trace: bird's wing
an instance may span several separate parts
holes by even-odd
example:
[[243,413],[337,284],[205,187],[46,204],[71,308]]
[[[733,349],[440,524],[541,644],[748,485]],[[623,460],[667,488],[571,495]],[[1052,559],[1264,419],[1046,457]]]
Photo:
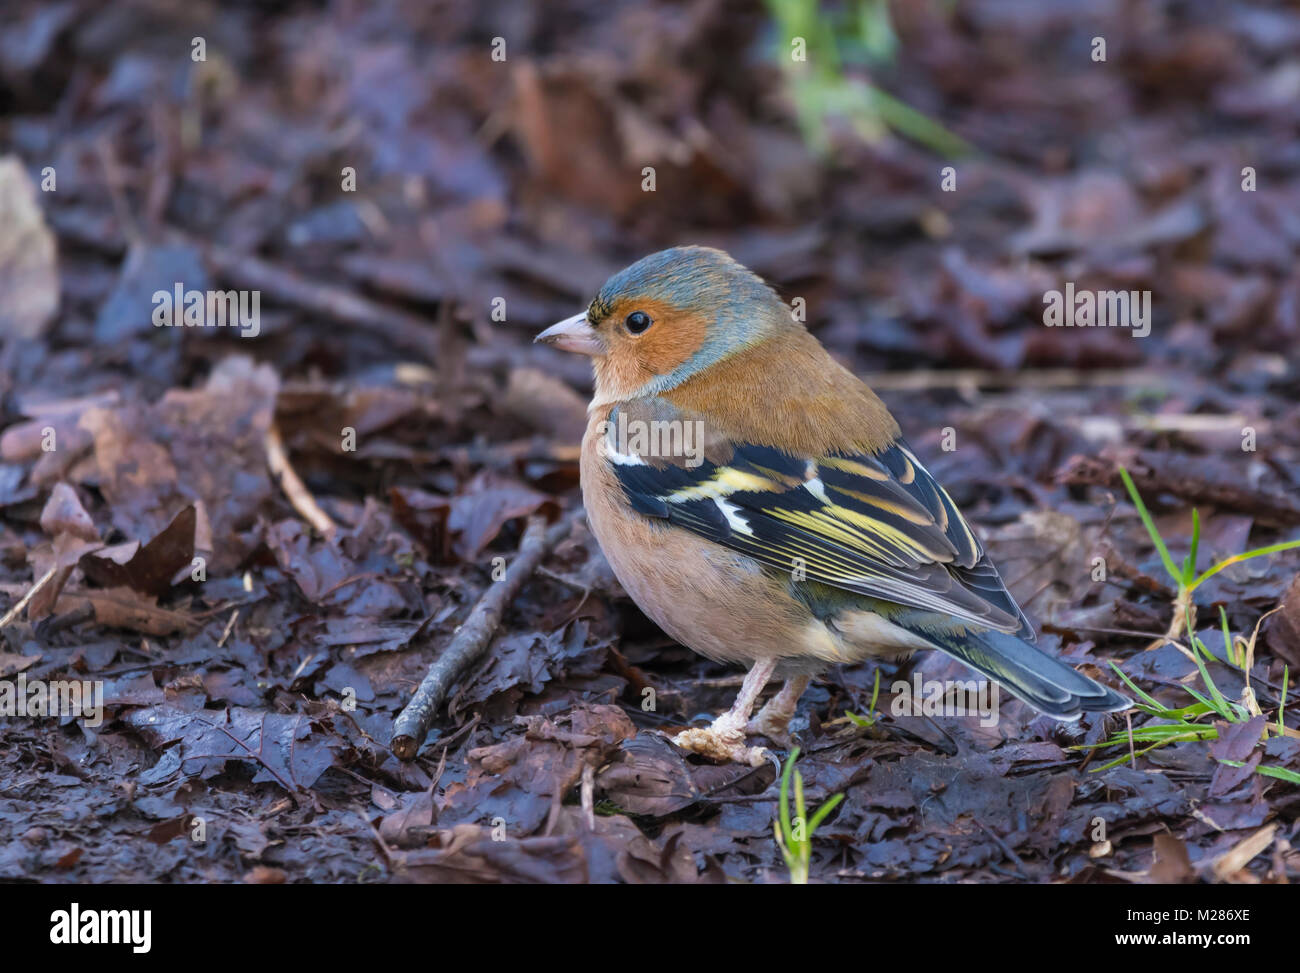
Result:
[[874,453],[799,456],[770,446],[731,441],[708,432],[704,422],[677,416],[667,422],[697,423],[696,438],[703,448],[681,449],[690,427],[674,448],[626,434],[664,420],[663,410],[630,403],[611,412],[605,453],[632,507],[644,515],[659,518],[803,579],[937,613],[1034,640],[1033,630],[955,504],[901,439]]

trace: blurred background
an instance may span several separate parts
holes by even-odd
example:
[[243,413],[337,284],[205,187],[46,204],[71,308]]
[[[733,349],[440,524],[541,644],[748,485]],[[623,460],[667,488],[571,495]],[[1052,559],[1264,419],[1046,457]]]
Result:
[[[126,310],[119,259],[131,246],[166,246],[171,231],[186,238],[164,251],[183,271],[198,262],[222,285],[245,276],[204,260],[203,246],[254,256],[432,319],[484,369],[534,352],[509,352],[536,328],[582,304],[609,272],[652,250],[684,241],[718,244],[807,303],[811,326],[859,369],[1079,367],[1158,365],[1246,378],[1268,368],[1251,355],[1284,354],[1297,338],[1299,20],[1294,5],[1195,3],[843,2],[489,3],[267,4],[14,2],[6,5],[0,61],[4,143],[32,172],[53,165],[59,189],[39,201],[61,245],[61,309],[22,364],[28,378],[90,389],[86,357],[108,358],[157,390],[193,373],[206,345],[153,335],[146,355],[115,345],[149,327]],[[268,320],[256,352],[289,370],[352,373],[411,349],[417,335],[316,321],[267,292]],[[1042,328],[1041,294],[1069,279],[1082,286],[1153,290],[1155,323],[1151,338]],[[955,191],[941,192],[942,166],[955,166]],[[489,320],[494,297],[506,298],[506,321]],[[1242,167],[1254,169],[1257,190],[1242,192]],[[643,191],[643,168],[655,169],[655,192]],[[354,192],[343,191],[343,168],[355,170]],[[205,41],[204,61],[192,61],[194,37]],[[806,40],[806,60],[796,62],[793,38]]]
[[[806,306],[808,327],[892,406],[915,448],[982,532],[1022,604],[1080,664],[1167,626],[1170,590],[1132,508],[1118,509],[1120,462],[1132,469],[1176,558],[1190,547],[1192,504],[1201,507],[1203,560],[1294,537],[1300,524],[1300,9],[1294,4],[1167,0],[876,0],[226,3],[156,0],[8,0],[0,15],[0,570],[11,604],[48,570],[55,573],[10,635],[5,673],[106,672],[121,746],[84,793],[144,764],[154,786],[212,787],[229,769],[214,757],[169,764],[162,751],[207,754],[217,745],[184,718],[213,710],[307,720],[283,730],[316,760],[308,782],[378,780],[391,791],[370,808],[374,818],[430,786],[382,750],[391,718],[486,582],[491,557],[516,549],[522,517],[576,504],[576,451],[591,379],[587,363],[531,344],[535,332],[582,309],[607,275],[647,253],[683,242],[720,246]],[[440,804],[441,822],[471,821],[484,804],[463,749],[501,739],[518,707],[635,697],[643,666],[666,660],[661,681],[725,675],[673,647],[634,611],[582,535],[553,579],[511,623],[503,661],[463,689],[442,732],[459,733],[445,779],[473,794]],[[1286,557],[1220,573],[1202,591],[1246,635],[1264,611],[1289,604],[1263,630],[1273,678],[1300,659],[1300,593]],[[152,295],[174,286],[259,292],[259,332],[154,327]],[[1066,287],[1151,292],[1151,331],[1043,326],[1044,295]],[[369,831],[340,827],[337,856],[272,861],[294,877],[337,878],[373,855]],[[266,468],[268,441],[280,445],[337,537],[310,531]],[[232,865],[151,853],[139,877],[250,867],[267,849],[244,833]],[[869,672],[813,692],[822,715],[870,697]],[[324,718],[326,702],[359,685],[365,736]],[[160,539],[132,570],[116,571],[92,547]],[[842,828],[858,844],[883,837],[871,812],[848,803]],[[92,744],[67,732],[67,758],[0,758],[4,774],[75,758]],[[894,877],[947,867],[913,849],[878,866]],[[91,838],[38,843],[37,875]],[[141,814],[166,824],[190,805],[172,794]],[[681,722],[715,701],[686,689],[671,715]],[[1134,828],[1170,809],[1155,799],[1130,815]],[[195,552],[208,560],[208,580],[187,581]],[[1100,555],[1114,576],[1099,585],[1090,565]],[[161,735],[145,714],[177,720]],[[248,776],[269,788],[283,769]]]

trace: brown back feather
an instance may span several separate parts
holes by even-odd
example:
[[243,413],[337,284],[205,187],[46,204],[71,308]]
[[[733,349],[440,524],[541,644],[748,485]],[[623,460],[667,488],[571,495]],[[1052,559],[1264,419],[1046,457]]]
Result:
[[685,411],[707,416],[726,435],[739,441],[776,447],[798,454],[818,456],[828,452],[874,452],[893,442],[899,435],[899,426],[883,403],[865,384],[832,359],[814,335],[793,322],[790,327],[757,345],[739,352],[660,395]]

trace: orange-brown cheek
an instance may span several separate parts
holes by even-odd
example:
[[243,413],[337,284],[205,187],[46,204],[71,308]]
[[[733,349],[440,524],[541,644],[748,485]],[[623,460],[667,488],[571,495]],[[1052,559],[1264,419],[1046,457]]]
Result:
[[679,314],[657,321],[644,336],[636,340],[636,348],[639,356],[653,375],[668,374],[686,362],[697,352],[704,342],[706,327],[704,322],[696,316]]
[[620,322],[630,313],[639,310],[649,315],[653,322],[651,328],[641,336],[632,336],[623,331],[621,324],[615,325],[615,333],[620,347],[643,363],[650,377],[670,372],[688,360],[703,344],[706,333],[706,322],[700,317],[677,309],[657,301],[644,300],[622,301],[613,309],[612,320]]
[[[707,328],[705,322],[697,316],[685,314],[660,303],[642,300],[620,304],[611,309],[606,337],[610,352],[596,363],[598,381],[603,391],[616,397],[630,395],[658,376],[670,373],[691,358],[704,342]],[[622,320],[635,309],[650,314],[654,324],[643,336],[628,335],[623,329]]]

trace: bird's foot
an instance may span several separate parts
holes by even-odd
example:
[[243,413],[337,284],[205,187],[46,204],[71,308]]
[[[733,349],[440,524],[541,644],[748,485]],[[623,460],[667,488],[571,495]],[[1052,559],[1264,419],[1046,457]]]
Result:
[[743,716],[730,711],[720,716],[707,728],[691,728],[683,731],[672,738],[672,742],[680,748],[716,760],[734,762],[754,767],[762,766],[769,758],[767,751],[761,747],[748,747],[745,741],[745,720]]
[[794,676],[787,680],[782,689],[765,704],[754,718],[749,721],[745,731],[749,734],[764,736],[788,750],[791,746],[790,723],[796,712],[798,701],[807,687],[810,680],[808,676]]
[[763,735],[786,750],[791,746],[790,723],[795,711],[793,706],[788,709],[776,705],[777,699],[773,698],[748,722],[745,733],[749,735]]

